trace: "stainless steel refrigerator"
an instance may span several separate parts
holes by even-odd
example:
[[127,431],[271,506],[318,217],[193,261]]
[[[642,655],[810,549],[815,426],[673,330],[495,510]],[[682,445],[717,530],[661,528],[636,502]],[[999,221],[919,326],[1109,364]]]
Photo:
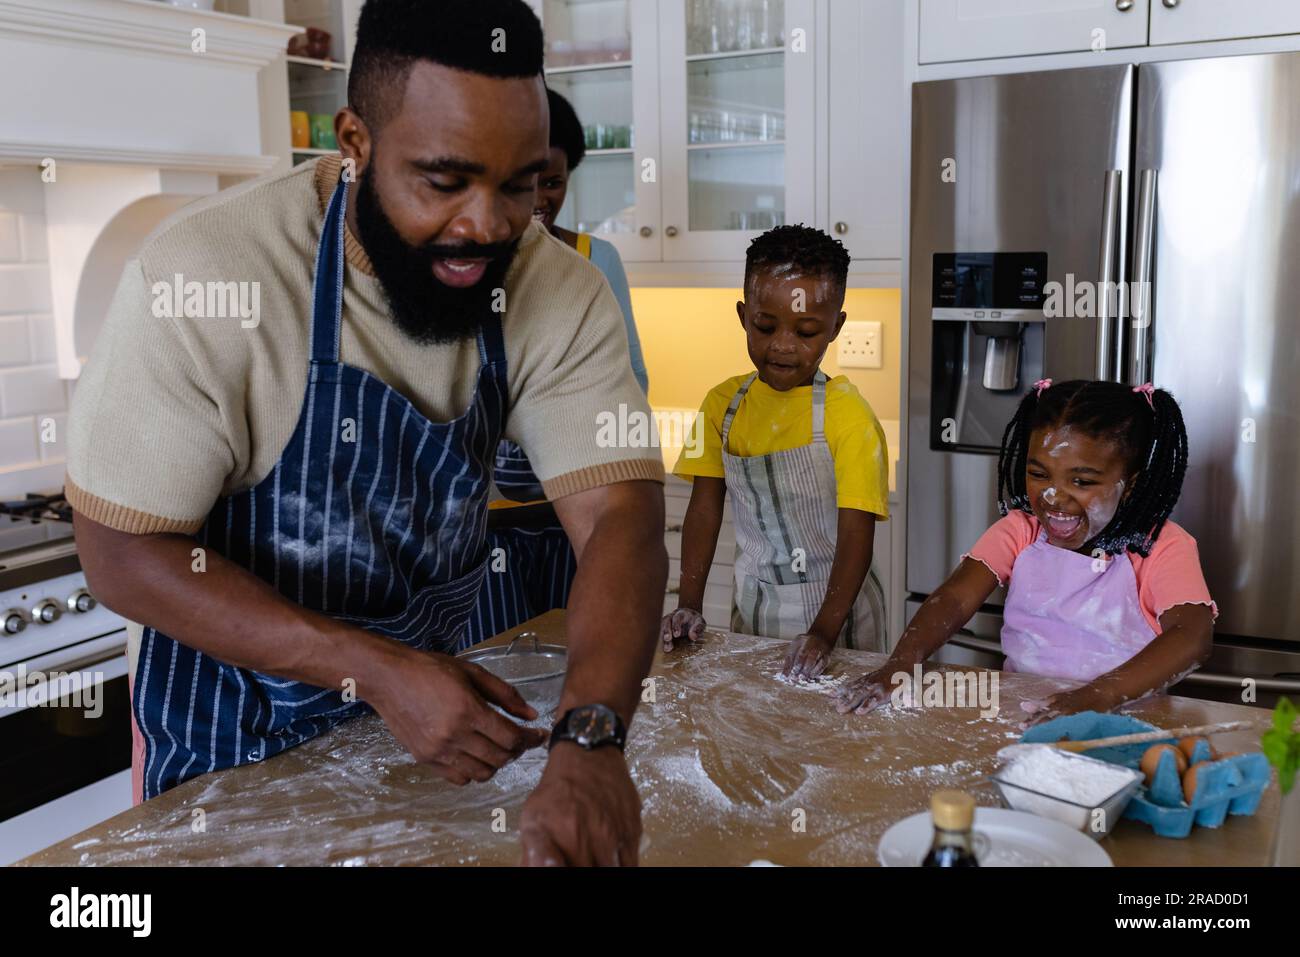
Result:
[[[1212,659],[1177,692],[1240,702],[1243,677],[1256,679],[1260,704],[1300,687],[1300,54],[1270,54],[970,78],[914,84],[910,238],[906,585],[908,618],[996,518],[996,448],[1017,401],[1036,379],[1107,378],[1135,384],[1149,380],[1173,393],[1184,411],[1190,444],[1189,471],[1173,518],[1196,538],[1210,591],[1220,610]],[[942,654],[946,661],[998,665],[1002,594],[1000,590]],[[1149,283],[1145,310],[1115,295],[1079,301],[1084,317],[1045,306],[1056,282],[1069,312],[1080,283]]]

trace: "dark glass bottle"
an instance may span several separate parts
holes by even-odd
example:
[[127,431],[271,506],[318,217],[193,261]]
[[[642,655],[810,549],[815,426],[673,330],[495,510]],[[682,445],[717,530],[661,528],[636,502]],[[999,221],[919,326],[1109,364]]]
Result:
[[974,798],[969,794],[960,791],[946,790],[937,792],[932,797],[931,813],[934,826],[934,836],[930,850],[921,863],[922,867],[969,867],[978,866],[972,831],[975,806]]

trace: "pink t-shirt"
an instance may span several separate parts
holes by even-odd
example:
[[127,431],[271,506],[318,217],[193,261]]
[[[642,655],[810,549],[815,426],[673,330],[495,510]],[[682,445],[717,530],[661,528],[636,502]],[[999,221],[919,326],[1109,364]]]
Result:
[[[1219,611],[1211,598],[1201,569],[1196,541],[1190,534],[1172,521],[1167,521],[1147,558],[1131,552],[1125,553],[1133,566],[1141,611],[1154,632],[1160,634],[1159,616],[1169,609],[1181,604],[1200,604],[1209,606],[1216,619]],[[989,528],[963,558],[969,557],[982,563],[996,576],[1000,585],[1009,584],[1012,569],[1018,554],[1037,540],[1042,528],[1035,516],[1019,511],[1012,511]]]

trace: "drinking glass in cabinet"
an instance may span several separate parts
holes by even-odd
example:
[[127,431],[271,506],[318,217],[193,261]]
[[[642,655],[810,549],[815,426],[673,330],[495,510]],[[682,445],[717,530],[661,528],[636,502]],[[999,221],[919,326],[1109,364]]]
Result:
[[687,24],[687,55],[696,55],[767,49],[784,45],[784,0],[687,0],[686,8]]
[[688,120],[687,141],[692,144],[779,143],[784,137],[784,59],[781,53],[711,59],[688,62]]
[[635,181],[633,160],[630,153],[588,155],[570,182],[568,196],[557,220],[558,225],[571,230],[604,235],[630,233],[635,229]]
[[632,144],[633,88],[630,68],[622,66],[608,69],[575,70],[549,74],[547,78],[548,85],[571,103],[583,127],[585,144],[588,149],[629,148]]
[[629,15],[629,0],[545,0],[543,7],[543,24],[546,40],[545,57],[548,68],[568,67],[628,61],[631,55]]
[[751,231],[770,228],[783,222],[785,201],[784,174],[784,150],[782,146],[757,145],[746,147],[706,147],[689,151],[688,178],[689,227],[692,231],[735,230]]

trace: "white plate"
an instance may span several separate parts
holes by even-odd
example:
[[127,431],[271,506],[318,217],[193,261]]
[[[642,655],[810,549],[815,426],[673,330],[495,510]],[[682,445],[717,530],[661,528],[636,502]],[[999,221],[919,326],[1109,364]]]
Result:
[[[1113,865],[1108,855],[1093,839],[1059,822],[1022,812],[1004,809],[977,807],[975,814],[975,831],[987,839],[990,848],[980,862],[981,866],[1004,867],[1066,866],[1108,867]],[[878,859],[883,866],[905,867],[918,866],[930,847],[934,835],[930,811],[916,814],[894,824],[883,836],[878,847]]]

